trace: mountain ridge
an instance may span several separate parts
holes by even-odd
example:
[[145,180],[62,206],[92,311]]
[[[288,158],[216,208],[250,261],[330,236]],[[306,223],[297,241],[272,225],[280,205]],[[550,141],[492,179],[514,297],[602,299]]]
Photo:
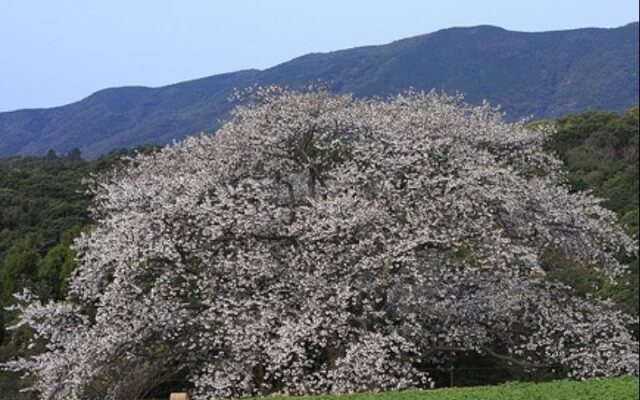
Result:
[[588,28],[540,32],[519,32],[489,25],[450,28],[394,41],[387,44],[364,46],[323,53],[309,53],[263,70],[250,69],[220,74],[158,87],[128,86],[102,89],[74,103],[50,108],[24,109],[0,113],[0,155],[43,154],[51,148],[61,153],[78,146],[90,159],[117,147],[129,147],[144,143],[164,144],[202,131],[211,132],[217,128],[217,121],[226,115],[232,106],[227,99],[233,90],[253,85],[281,84],[296,88],[323,81],[335,92],[352,92],[358,97],[391,95],[411,87],[421,90],[440,90],[464,93],[467,101],[474,103],[486,99],[495,105],[500,104],[510,120],[525,117],[548,118],[589,109],[620,111],[638,104],[638,21],[616,28]]

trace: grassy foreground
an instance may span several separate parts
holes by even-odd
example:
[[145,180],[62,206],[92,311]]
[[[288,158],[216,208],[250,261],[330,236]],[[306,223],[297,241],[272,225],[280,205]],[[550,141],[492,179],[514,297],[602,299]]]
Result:
[[494,386],[466,388],[440,389],[428,391],[414,391],[317,396],[293,397],[286,397],[274,396],[265,398],[271,400],[412,400],[566,400],[633,400],[638,399],[639,381],[637,377],[622,377],[609,379],[578,381],[563,380],[544,383],[523,383],[517,382]]

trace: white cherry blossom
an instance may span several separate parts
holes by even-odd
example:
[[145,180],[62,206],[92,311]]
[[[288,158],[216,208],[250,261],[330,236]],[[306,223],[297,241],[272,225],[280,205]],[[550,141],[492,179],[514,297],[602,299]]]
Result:
[[245,396],[275,392],[297,394],[429,387],[432,383],[425,368],[441,364],[463,352],[484,354],[527,366],[559,365],[578,378],[638,373],[638,345],[627,327],[636,322],[601,300],[579,298],[567,286],[546,280],[539,257],[550,248],[577,260],[593,263],[612,279],[625,270],[615,257],[618,253],[637,253],[636,243],[617,226],[615,215],[588,194],[568,192],[559,160],[541,150],[549,128],[529,132],[522,123],[508,124],[489,105],[471,106],[446,95],[409,92],[388,99],[358,100],[321,91],[297,92],[271,87],[254,89],[251,103],[239,106],[215,135],[191,138],[151,155],[141,155],[92,182],[94,229],[75,241],[79,264],[70,282],[70,297],[64,302],[42,304],[28,296],[20,299],[21,323],[33,327],[36,339],[47,341],[46,352],[10,364],[36,378],[33,387],[43,399],[84,399],[99,386],[107,399],[122,399],[128,384],[153,366],[167,374],[187,375],[198,398]]

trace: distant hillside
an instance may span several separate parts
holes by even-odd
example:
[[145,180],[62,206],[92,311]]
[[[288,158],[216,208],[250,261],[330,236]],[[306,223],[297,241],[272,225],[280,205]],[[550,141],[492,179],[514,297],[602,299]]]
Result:
[[523,117],[548,118],[591,109],[618,111],[638,105],[639,86],[638,69],[638,22],[614,29],[583,29],[534,33],[514,32],[491,26],[448,29],[387,44],[319,54],[309,54],[263,71],[251,70],[218,75],[158,88],[132,87],[106,89],[75,103],[60,107],[0,113],[0,156],[19,154],[44,154],[50,148],[62,153],[79,146],[84,156],[94,157],[117,147],[129,147],[144,143],[162,144],[202,131],[212,131],[232,106],[227,99],[234,89],[250,85],[275,83],[294,87],[320,81],[329,83],[332,89],[339,92],[354,92],[357,96],[388,95],[412,87],[428,90],[433,88],[464,93],[469,102],[478,102],[485,98],[493,104],[500,104],[511,120]]

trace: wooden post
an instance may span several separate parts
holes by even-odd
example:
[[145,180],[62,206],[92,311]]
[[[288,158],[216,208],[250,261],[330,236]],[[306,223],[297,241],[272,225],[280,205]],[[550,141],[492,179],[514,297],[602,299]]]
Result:
[[454,387],[454,367],[452,366],[451,365],[449,370],[450,374],[450,387]]
[[170,400],[189,400],[188,398],[188,394],[183,392],[179,393],[171,393],[170,398]]

